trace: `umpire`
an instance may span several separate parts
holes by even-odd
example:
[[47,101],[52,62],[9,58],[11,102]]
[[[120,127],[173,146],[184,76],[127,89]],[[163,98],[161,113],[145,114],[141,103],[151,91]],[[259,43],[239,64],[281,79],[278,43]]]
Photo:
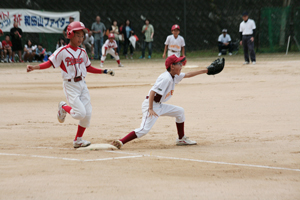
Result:
[[244,54],[244,58],[245,60],[244,64],[249,64],[249,55],[248,50],[250,53],[250,57],[253,65],[257,64],[256,63],[256,58],[254,50],[254,39],[256,27],[254,20],[248,18],[248,14],[247,12],[243,12],[242,16],[243,20],[240,24],[239,30],[240,34],[240,45],[243,45]]

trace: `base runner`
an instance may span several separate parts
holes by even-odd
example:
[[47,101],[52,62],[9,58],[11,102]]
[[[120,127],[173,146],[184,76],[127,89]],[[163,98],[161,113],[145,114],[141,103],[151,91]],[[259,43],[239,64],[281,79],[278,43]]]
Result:
[[167,101],[174,95],[175,84],[177,84],[184,78],[189,78],[198,75],[206,73],[209,75],[213,75],[218,73],[222,71],[224,67],[225,62],[224,58],[215,60],[212,64],[205,69],[197,71],[185,73],[181,73],[182,65],[185,65],[186,61],[185,55],[178,58],[175,54],[166,59],[165,64],[167,70],[159,76],[154,85],[150,90],[148,94],[142,104],[142,110],[143,114],[142,121],[140,127],[131,132],[122,139],[113,141],[112,144],[113,145],[120,149],[124,144],[136,138],[140,138],[149,132],[155,123],[159,116],[166,116],[175,117],[176,124],[177,128],[178,138],[176,141],[176,145],[193,145],[198,144],[194,141],[190,140],[186,136],[184,132],[184,124],[185,120],[184,109],[180,107],[163,103]]
[[78,130],[73,144],[74,148],[83,147],[90,145],[90,142],[82,139],[85,130],[90,124],[92,109],[89,92],[85,80],[87,72],[98,74],[102,74],[102,73],[114,76],[114,71],[109,69],[102,70],[92,67],[91,63],[85,50],[79,47],[83,41],[86,29],[83,23],[76,21],[68,25],[67,32],[67,36],[70,40],[69,45],[63,46],[58,49],[50,56],[48,61],[39,65],[34,66],[28,65],[27,68],[27,73],[35,70],[48,68],[52,66],[56,68],[60,67],[63,80],[63,89],[69,105],[62,100],[58,105],[58,110],[57,117],[59,122],[62,123],[65,121],[66,113],[68,113],[75,119],[79,120]]

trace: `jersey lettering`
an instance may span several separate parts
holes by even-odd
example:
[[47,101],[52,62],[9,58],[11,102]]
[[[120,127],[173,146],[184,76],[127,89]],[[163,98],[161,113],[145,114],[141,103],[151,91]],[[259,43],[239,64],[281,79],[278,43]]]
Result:
[[67,62],[67,67],[71,65],[79,64],[83,63],[83,58],[74,58],[69,57],[65,58],[65,60],[66,64]]

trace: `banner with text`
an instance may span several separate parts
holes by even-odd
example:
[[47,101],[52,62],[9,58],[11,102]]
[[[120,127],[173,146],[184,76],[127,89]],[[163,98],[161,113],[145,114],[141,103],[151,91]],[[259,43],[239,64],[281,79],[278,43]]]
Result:
[[70,23],[68,18],[73,17],[75,21],[80,21],[80,15],[79,11],[67,12],[55,12],[41,11],[25,9],[10,9],[0,8],[0,28],[4,32],[10,32],[10,30],[13,26],[14,22],[18,22],[18,26],[22,29],[23,32],[46,33],[62,33],[63,29]]

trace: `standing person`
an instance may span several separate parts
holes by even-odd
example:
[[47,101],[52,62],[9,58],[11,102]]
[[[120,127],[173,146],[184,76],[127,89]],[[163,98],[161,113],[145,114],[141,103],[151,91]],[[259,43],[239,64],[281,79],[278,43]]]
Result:
[[127,19],[125,22],[125,26],[123,27],[122,32],[124,35],[124,49],[123,53],[125,56],[127,60],[128,58],[128,54],[127,56],[128,48],[129,46],[130,50],[130,58],[133,59],[133,47],[129,40],[130,37],[134,34],[134,30],[132,28],[130,20]]
[[[10,37],[8,34],[5,36],[5,40],[2,41],[2,46],[4,54],[4,62],[8,62],[11,63],[12,61],[11,62],[12,52],[12,42],[10,41]],[[6,57],[9,56],[8,58]]]
[[23,48],[22,45],[22,39],[21,41],[22,35],[23,33],[21,28],[18,27],[18,22],[15,21],[14,23],[14,27],[12,28],[11,28],[10,32],[12,44],[12,53],[13,61],[16,61],[14,60],[15,54],[15,52],[18,52],[19,60],[19,62],[23,62],[22,57],[20,56],[22,56],[21,52]]
[[91,66],[91,63],[84,49],[78,47],[83,43],[85,27],[83,23],[75,21],[68,26],[67,33],[70,40],[70,44],[59,48],[50,56],[48,61],[36,66],[27,65],[27,72],[30,72],[34,70],[45,69],[52,66],[56,68],[60,67],[63,80],[63,86],[64,92],[68,101],[69,105],[62,100],[58,105],[58,110],[57,117],[59,122],[62,123],[65,121],[66,113],[68,113],[75,119],[79,120],[78,130],[73,143],[74,148],[84,147],[90,145],[90,142],[82,139],[85,129],[89,127],[92,109],[89,92],[85,80],[84,80],[88,72],[98,74],[102,74],[102,73],[114,76],[114,71],[105,69],[105,70],[95,68]]
[[68,25],[72,23],[73,21],[74,23],[75,18],[72,16],[70,16],[69,19],[69,24],[65,26],[64,31],[63,29],[63,34],[66,40],[66,42],[68,45],[70,41],[67,36],[67,31]]
[[233,55],[232,54],[232,47],[231,38],[229,34],[227,34],[227,29],[223,29],[221,35],[219,35],[218,40],[218,46],[219,52],[218,56],[221,56],[222,54],[222,49],[229,49],[229,56]]
[[172,55],[177,55],[175,56],[180,57],[182,51],[182,56],[185,56],[185,41],[183,37],[179,35],[180,31],[180,26],[176,24],[174,25],[173,25],[171,29],[172,35],[169,35],[166,40],[165,43],[165,47],[163,55],[163,58],[167,57],[166,56],[166,52],[168,49],[168,57]]
[[117,46],[117,51],[116,51],[119,55],[119,49],[120,51],[119,47],[120,43],[119,45],[119,28],[117,24],[117,22],[115,19],[112,23],[111,27],[109,29],[110,33],[113,33],[114,35],[114,40],[116,41],[118,48]]
[[148,58],[151,59],[152,53],[152,45],[154,33],[154,29],[152,25],[151,25],[149,20],[147,18],[145,21],[145,24],[142,28],[142,32],[144,35],[144,40],[142,48],[142,57],[141,55],[140,59],[144,59],[145,57],[145,51],[147,45],[148,47],[148,49],[149,53]]
[[243,45],[244,54],[244,58],[245,60],[244,64],[249,64],[249,57],[248,50],[250,53],[250,58],[254,66],[256,63],[256,57],[254,49],[254,41],[256,26],[254,20],[248,18],[248,12],[243,12],[242,16],[243,20],[240,24],[239,30],[240,34],[240,45]]
[[66,45],[64,38],[60,38],[57,43],[56,45],[56,49],[60,48],[61,47]]
[[123,31],[124,27],[124,23],[120,23],[122,24],[119,26],[119,54],[121,51],[121,46],[123,46],[123,49],[125,47],[124,42],[124,36]]
[[94,59],[101,59],[101,51],[103,44],[103,38],[105,34],[106,29],[105,25],[101,22],[100,23],[101,19],[100,16],[97,16],[96,18],[96,22],[93,23],[91,29],[94,34]]
[[124,144],[136,138],[140,138],[148,133],[155,123],[159,116],[166,116],[175,117],[176,126],[177,128],[178,138],[176,141],[176,145],[193,145],[198,144],[194,141],[190,140],[186,136],[184,132],[184,126],[185,118],[184,109],[180,107],[163,103],[170,99],[174,93],[175,85],[179,83],[183,78],[189,78],[198,75],[206,73],[209,75],[213,75],[218,73],[222,71],[225,63],[224,58],[218,59],[205,69],[186,73],[181,73],[182,65],[185,65],[186,61],[185,56],[179,57],[175,55],[171,55],[166,59],[165,63],[166,71],[160,75],[157,79],[155,83],[148,93],[148,94],[142,104],[142,110],[143,114],[142,121],[140,127],[131,132],[122,139],[113,141],[112,144],[113,145],[120,149]]
[[[0,62],[4,63],[2,62],[4,62],[3,57],[3,49],[2,42],[0,42]],[[3,34],[3,32],[0,28],[0,38]]]
[[27,40],[26,44],[24,46],[24,51],[23,56],[22,56],[25,62],[28,61],[28,62],[32,62],[32,61],[35,56],[36,52],[35,53],[37,46],[32,44],[31,40]]
[[120,59],[119,56],[117,52],[117,48],[118,46],[115,40],[115,35],[112,33],[110,33],[107,40],[106,41],[102,48],[102,55],[101,60],[100,67],[103,67],[104,62],[106,58],[106,55],[109,54],[115,58],[116,62],[117,62],[119,67],[123,67],[124,66],[120,63]]
[[85,48],[87,53],[91,55],[91,58],[93,58],[94,50],[94,38],[92,34],[92,33],[93,32],[88,30],[88,33],[85,34],[85,39],[83,43],[83,47]]

